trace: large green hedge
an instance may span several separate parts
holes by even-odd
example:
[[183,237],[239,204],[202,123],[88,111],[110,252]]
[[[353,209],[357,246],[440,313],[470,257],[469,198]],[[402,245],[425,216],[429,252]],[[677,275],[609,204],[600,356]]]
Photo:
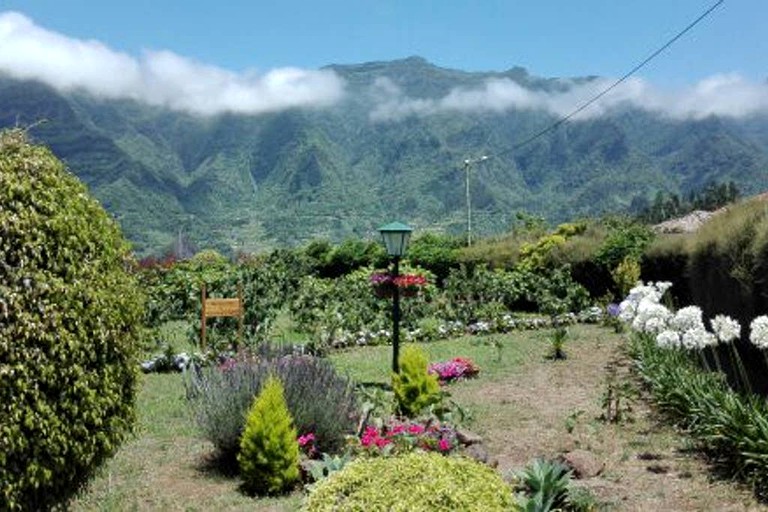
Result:
[[48,149],[30,144],[22,130],[0,132],[0,509],[44,510],[63,503],[82,485],[97,466],[116,449],[130,429],[134,419],[136,368],[135,346],[143,307],[140,292],[128,270],[128,247],[116,224],[80,183]]

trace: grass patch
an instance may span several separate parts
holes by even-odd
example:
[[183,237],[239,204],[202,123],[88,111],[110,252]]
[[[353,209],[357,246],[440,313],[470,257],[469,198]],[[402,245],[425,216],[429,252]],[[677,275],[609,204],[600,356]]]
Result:
[[[538,456],[550,456],[575,447],[588,448],[607,464],[602,478],[595,480],[598,497],[604,502],[616,503],[618,508],[637,510],[706,510],[747,509],[756,506],[748,491],[739,491],[727,483],[711,481],[701,462],[679,451],[685,442],[671,429],[664,429],[638,412],[636,422],[618,425],[597,422],[604,383],[604,366],[621,342],[618,335],[596,326],[572,326],[564,348],[568,358],[561,361],[547,360],[550,329],[518,332],[490,337],[464,337],[421,345],[428,353],[431,362],[460,356],[471,357],[482,368],[478,378],[449,385],[452,397],[474,416],[471,429],[484,437],[490,457],[498,459],[502,474],[522,467]],[[138,404],[139,421],[136,438],[125,444],[72,505],[71,510],[227,510],[292,511],[300,508],[304,494],[300,490],[284,498],[254,499],[241,494],[239,477],[225,473],[212,457],[213,445],[201,439],[186,408],[182,374],[149,375],[142,376]],[[391,346],[361,347],[333,353],[330,360],[358,381],[390,383]],[[646,453],[661,454],[661,462],[671,468],[668,474],[660,475],[646,469],[652,462],[637,456]],[[501,360],[495,346],[493,340],[501,342]]]

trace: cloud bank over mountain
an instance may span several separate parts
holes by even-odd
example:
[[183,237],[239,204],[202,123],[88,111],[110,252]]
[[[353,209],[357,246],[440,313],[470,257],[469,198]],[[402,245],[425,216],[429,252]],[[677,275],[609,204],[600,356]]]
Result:
[[[336,105],[348,94],[344,81],[331,70],[309,70],[290,67],[275,69],[262,74],[254,71],[235,72],[195,61],[166,50],[145,52],[138,58],[112,49],[99,41],[76,39],[42,28],[19,12],[0,12],[0,71],[15,78],[40,80],[62,91],[83,90],[105,99],[131,99],[180,111],[203,115],[214,115],[226,112],[242,114],[258,114],[300,107],[326,107]],[[516,110],[542,110],[557,116],[568,115],[613,83],[612,79],[602,78],[580,82],[564,80],[556,92],[528,89],[509,79],[490,79],[477,88],[457,88],[440,98],[414,98],[402,93],[396,78],[376,80],[369,94],[371,120],[378,122],[395,121],[411,116],[426,116],[448,111],[459,112],[504,112]],[[639,108],[675,119],[696,119],[713,115],[737,117],[768,113],[768,83],[755,83],[735,74],[722,74],[710,77],[690,87],[674,91],[663,91],[638,78],[629,79],[583,111],[575,119],[593,118],[623,107]]]
[[[609,87],[615,80],[600,78],[579,84],[563,80],[564,90],[557,92],[526,89],[511,79],[490,79],[478,88],[459,88],[438,99],[406,97],[393,80],[379,79],[372,88],[375,105],[370,113],[373,121],[395,121],[411,115],[430,115],[442,112],[488,112],[499,113],[512,110],[542,110],[556,116],[567,116]],[[691,87],[676,91],[661,91],[642,79],[633,78],[619,85],[574,117],[575,120],[594,118],[624,107],[638,108],[676,119],[698,119],[713,115],[728,117],[741,117],[768,113],[768,84],[753,84],[737,74],[724,74],[710,77]]]
[[340,100],[344,91],[344,83],[333,72],[281,67],[261,75],[255,72],[237,73],[197,62],[167,51],[147,51],[139,58],[115,51],[98,41],[75,39],[44,29],[22,14],[7,12],[0,14],[0,70],[16,78],[39,80],[64,91],[80,89],[107,99],[132,99],[172,109],[207,115],[229,112],[255,114],[297,107],[328,106]]

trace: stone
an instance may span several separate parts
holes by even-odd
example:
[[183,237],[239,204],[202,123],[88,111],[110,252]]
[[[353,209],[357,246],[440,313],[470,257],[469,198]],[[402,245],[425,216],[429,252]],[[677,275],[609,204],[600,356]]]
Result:
[[483,438],[480,436],[467,430],[457,429],[456,432],[456,436],[459,443],[465,446],[470,446],[475,444],[479,444],[483,442]]
[[572,469],[574,478],[581,479],[592,478],[600,474],[604,468],[604,463],[598,460],[594,454],[586,450],[578,449],[566,453],[561,456],[562,462],[567,466]]
[[463,450],[463,454],[481,463],[488,464],[490,459],[489,453],[483,445],[478,443],[478,444],[469,445]]

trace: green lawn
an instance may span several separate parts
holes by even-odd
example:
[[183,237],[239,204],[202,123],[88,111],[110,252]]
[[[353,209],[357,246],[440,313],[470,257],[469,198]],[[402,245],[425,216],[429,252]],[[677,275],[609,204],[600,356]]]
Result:
[[[183,376],[179,374],[150,374],[142,376],[138,401],[138,424],[136,434],[98,474],[87,491],[73,504],[73,510],[275,510],[295,510],[300,506],[301,493],[282,498],[254,500],[243,495],[238,489],[237,476],[223,474],[208,462],[213,446],[198,437],[195,425],[187,409],[184,396]],[[471,357],[482,369],[481,380],[488,382],[514,371],[516,366],[534,353],[546,353],[545,330],[487,337],[465,337],[422,345],[432,362],[462,356]],[[392,353],[391,346],[353,348],[333,353],[331,359],[342,372],[348,373],[358,382],[389,383]]]
[[[748,492],[739,494],[727,483],[713,484],[702,463],[680,455],[684,443],[674,431],[660,426],[650,413],[635,416],[636,422],[616,426],[599,421],[601,397],[605,389],[605,366],[621,344],[620,337],[609,330],[593,326],[573,326],[565,350],[569,359],[558,361],[548,360],[550,330],[528,331],[485,337],[464,337],[422,345],[432,362],[460,356],[470,357],[482,368],[479,378],[452,384],[448,388],[456,401],[474,417],[469,427],[484,437],[491,457],[498,458],[500,470],[518,469],[543,453],[553,456],[575,446],[591,449],[606,465],[606,479],[598,479],[595,488],[605,502],[616,504],[618,510],[672,509],[677,510],[736,510],[741,504],[755,505]],[[238,476],[224,473],[211,461],[212,445],[199,437],[185,402],[183,376],[179,374],[144,375],[139,392],[137,433],[96,476],[87,490],[72,504],[72,510],[235,510],[280,511],[298,510],[303,498],[301,490],[285,498],[255,499],[240,493]],[[360,382],[389,383],[392,352],[391,346],[358,347],[333,353],[330,357],[338,368]],[[670,478],[646,470],[647,463],[640,454],[660,453],[671,474],[688,474],[687,478]]]

